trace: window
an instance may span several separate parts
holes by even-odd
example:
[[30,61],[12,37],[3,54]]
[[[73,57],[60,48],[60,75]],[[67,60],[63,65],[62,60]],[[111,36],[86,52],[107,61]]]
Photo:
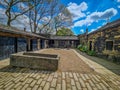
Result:
[[113,41],[106,41],[106,50],[113,50]]

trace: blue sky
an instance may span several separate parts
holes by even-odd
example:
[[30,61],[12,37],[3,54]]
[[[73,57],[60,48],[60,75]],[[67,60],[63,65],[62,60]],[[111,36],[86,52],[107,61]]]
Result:
[[[85,33],[86,28],[88,28],[88,31],[91,32],[96,30],[107,23],[108,21],[110,22],[114,21],[118,19],[120,19],[120,0],[60,0],[68,9],[71,13],[73,16],[73,23],[74,23],[72,27],[71,28],[75,35],[77,35]],[[25,15],[23,15],[18,17],[17,16],[16,21],[15,19],[12,23],[12,26],[16,27],[22,30],[23,30],[25,26],[28,31],[30,30],[29,23],[29,18]],[[4,9],[0,7],[0,23],[6,24],[7,20],[7,18],[5,14],[5,10]],[[25,7],[25,6],[26,5],[22,6]]]
[[81,34],[85,32],[86,28],[88,28],[89,32],[95,31],[96,30],[107,23],[108,21],[111,22],[115,20],[120,19],[120,0],[61,0],[62,4],[63,2],[72,14],[74,16],[73,19],[74,25],[72,26],[72,30],[76,35]]

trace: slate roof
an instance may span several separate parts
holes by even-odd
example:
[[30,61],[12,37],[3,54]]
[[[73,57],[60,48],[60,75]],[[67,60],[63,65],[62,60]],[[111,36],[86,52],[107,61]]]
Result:
[[78,37],[76,36],[58,36],[52,35],[54,36],[50,36],[50,39],[59,40],[78,40]]
[[34,33],[28,32],[21,30],[18,29],[13,27],[10,27],[3,25],[0,24],[0,32],[10,33],[13,34],[17,34],[31,37],[40,38],[45,38],[45,37],[38,35]]
[[120,26],[120,19],[117,20],[109,23],[108,23],[97,30],[90,33],[87,35],[91,34],[96,33],[96,32],[105,30],[109,28],[114,28],[112,27]]

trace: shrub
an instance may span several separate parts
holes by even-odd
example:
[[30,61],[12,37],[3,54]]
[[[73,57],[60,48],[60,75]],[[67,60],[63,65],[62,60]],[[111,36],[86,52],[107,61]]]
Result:
[[82,48],[82,44],[81,44],[77,46],[78,49]]
[[87,51],[87,54],[91,56],[95,56],[96,54],[96,52],[92,50],[93,51],[88,50],[90,51]]
[[81,51],[86,52],[88,51],[88,47],[86,46],[82,46]]

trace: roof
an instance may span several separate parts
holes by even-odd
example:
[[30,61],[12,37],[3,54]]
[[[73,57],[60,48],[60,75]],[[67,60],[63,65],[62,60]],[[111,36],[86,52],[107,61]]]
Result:
[[55,36],[50,36],[50,39],[59,40],[78,40],[78,37],[76,36],[57,36],[53,35]]
[[94,31],[88,34],[88,35],[91,34],[96,33],[96,32],[105,30],[109,28],[114,28],[112,27],[120,26],[120,19],[117,20],[109,23],[108,23],[97,30]]
[[9,33],[13,34],[17,34],[31,37],[41,38],[45,38],[45,37],[38,35],[34,33],[29,32],[21,30],[16,29],[18,28],[10,27],[3,25],[0,24],[0,32]]

